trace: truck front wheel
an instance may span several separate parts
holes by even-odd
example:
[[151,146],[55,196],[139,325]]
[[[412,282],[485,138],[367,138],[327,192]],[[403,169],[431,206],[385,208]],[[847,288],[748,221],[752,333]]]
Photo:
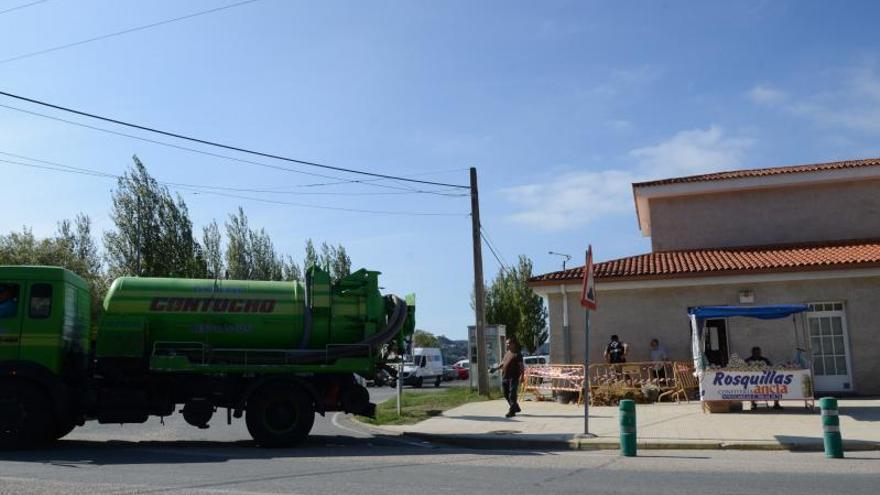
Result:
[[256,442],[263,447],[284,447],[296,445],[303,443],[307,437],[314,423],[314,408],[311,398],[297,387],[289,384],[271,384],[263,387],[254,392],[248,400],[246,411],[246,423],[249,432]]
[[55,427],[52,413],[51,402],[44,392],[35,386],[21,381],[5,379],[0,381],[0,449],[21,449],[28,448],[45,441],[47,431],[54,431]]

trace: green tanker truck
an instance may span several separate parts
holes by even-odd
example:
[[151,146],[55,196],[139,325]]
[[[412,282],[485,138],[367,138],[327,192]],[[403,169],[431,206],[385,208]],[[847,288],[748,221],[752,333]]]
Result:
[[356,382],[355,375],[371,378],[386,365],[386,360],[414,330],[414,307],[397,296],[379,294],[378,272],[362,269],[333,284],[325,271],[313,267],[307,271],[305,283],[124,277],[115,280],[105,298],[100,318],[93,330],[89,287],[83,279],[63,268],[35,266],[0,266],[0,448],[24,448],[60,438],[88,420],[103,423],[144,423],[151,415],[164,417],[173,414],[179,405],[185,422],[203,429],[218,410],[225,410],[228,423],[244,415],[248,430],[258,444],[269,447],[294,445],[306,439],[316,414],[337,411],[373,416],[375,408],[366,389]]

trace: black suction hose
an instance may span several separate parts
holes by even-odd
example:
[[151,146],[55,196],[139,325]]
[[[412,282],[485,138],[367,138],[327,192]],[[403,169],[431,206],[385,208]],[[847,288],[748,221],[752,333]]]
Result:
[[390,295],[395,305],[391,315],[388,320],[385,329],[369,337],[358,343],[346,345],[346,348],[342,348],[326,352],[322,351],[315,351],[296,355],[292,358],[293,364],[303,364],[338,358],[363,355],[365,350],[364,347],[374,348],[383,345],[395,337],[405,323],[408,315],[408,310],[406,302],[402,299],[395,295]]

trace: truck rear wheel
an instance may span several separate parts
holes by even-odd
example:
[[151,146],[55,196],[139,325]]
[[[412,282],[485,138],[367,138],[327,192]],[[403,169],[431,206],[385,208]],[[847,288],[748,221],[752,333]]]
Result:
[[311,398],[297,387],[289,384],[271,384],[263,387],[254,392],[248,400],[246,412],[246,423],[249,432],[256,442],[264,447],[283,447],[297,445],[303,443],[307,437],[314,423],[314,409]]
[[64,422],[59,422],[56,426],[54,433],[51,440],[58,440],[71,433],[73,429],[77,426],[74,422],[70,421]]
[[54,419],[51,410],[51,402],[44,392],[35,386],[20,381],[8,380],[0,380],[0,449],[25,449],[46,441],[46,432],[55,430]]

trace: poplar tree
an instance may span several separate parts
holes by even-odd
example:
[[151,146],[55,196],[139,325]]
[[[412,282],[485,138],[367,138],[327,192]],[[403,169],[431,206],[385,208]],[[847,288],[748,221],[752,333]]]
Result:
[[528,257],[521,255],[518,259],[517,265],[509,269],[503,269],[498,273],[486,292],[486,315],[488,323],[505,325],[507,336],[516,336],[521,345],[531,353],[546,342],[548,337],[547,320],[547,311],[540,296],[534,293],[528,285],[528,281],[532,276],[533,265]]

